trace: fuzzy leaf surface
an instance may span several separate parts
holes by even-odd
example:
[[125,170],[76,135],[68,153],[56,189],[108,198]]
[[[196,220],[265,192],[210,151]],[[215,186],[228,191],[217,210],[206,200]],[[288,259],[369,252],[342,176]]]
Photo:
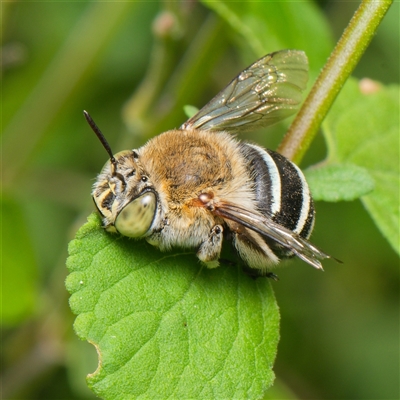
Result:
[[135,241],[105,232],[101,227],[98,216],[93,213],[70,244],[67,265],[70,271],[65,285],[71,294],[70,307],[77,316],[74,327],[79,337],[92,343],[98,352],[99,362],[97,370],[87,378],[89,385],[98,396],[108,399],[135,398],[260,398],[274,380],[272,367],[276,354],[279,335],[279,313],[269,281],[265,279],[252,280],[236,266],[225,265],[213,270],[201,267],[192,253],[161,253],[144,241]]
[[306,178],[311,190],[314,200],[319,200],[335,202],[340,201],[349,201],[354,200],[372,191],[375,185],[373,180],[366,169],[350,164],[333,164],[315,168],[311,168],[304,171]]

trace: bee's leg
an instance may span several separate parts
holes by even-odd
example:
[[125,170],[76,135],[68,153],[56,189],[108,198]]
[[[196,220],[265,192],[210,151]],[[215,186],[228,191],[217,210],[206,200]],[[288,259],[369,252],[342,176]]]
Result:
[[271,279],[275,281],[279,281],[279,277],[274,273],[266,270],[255,269],[245,266],[242,269],[245,274],[254,279],[261,278],[266,278],[264,277]]
[[199,248],[197,252],[197,257],[209,268],[215,268],[219,266],[218,260],[221,252],[223,240],[223,229],[221,225],[215,225],[211,230],[207,240],[202,243]]
[[265,276],[268,278],[269,278],[275,281],[279,281],[279,278],[277,274],[276,276],[276,274],[272,272],[268,272]]

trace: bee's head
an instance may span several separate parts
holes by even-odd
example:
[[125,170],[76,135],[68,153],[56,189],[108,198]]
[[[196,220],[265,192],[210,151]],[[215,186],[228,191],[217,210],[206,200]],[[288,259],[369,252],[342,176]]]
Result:
[[133,150],[126,150],[113,155],[110,147],[103,135],[88,113],[84,111],[85,118],[102,143],[110,157],[106,163],[93,186],[92,195],[95,205],[103,219],[103,225],[107,231],[118,232],[125,236],[132,237],[140,237],[145,236],[150,229],[155,218],[157,210],[157,196],[153,186],[150,181],[139,160],[139,155],[137,151]]

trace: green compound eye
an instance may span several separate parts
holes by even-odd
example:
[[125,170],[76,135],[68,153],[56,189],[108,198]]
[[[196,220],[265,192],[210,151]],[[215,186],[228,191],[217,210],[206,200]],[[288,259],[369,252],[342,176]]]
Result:
[[155,194],[151,192],[147,192],[134,200],[124,207],[118,215],[114,224],[116,228],[122,235],[135,238],[143,236],[147,232],[150,227],[154,217],[156,206],[156,198]]

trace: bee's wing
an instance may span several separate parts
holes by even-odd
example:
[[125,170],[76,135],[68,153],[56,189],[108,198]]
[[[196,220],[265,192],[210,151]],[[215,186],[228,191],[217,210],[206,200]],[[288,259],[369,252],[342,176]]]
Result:
[[214,208],[214,213],[226,219],[231,220],[252,230],[263,236],[267,236],[293,252],[298,257],[312,266],[318,269],[323,269],[320,260],[332,258],[317,248],[308,241],[297,234],[275,222],[272,219],[254,212],[249,211],[233,204],[222,202]]
[[218,131],[227,130],[231,132],[247,130],[272,124],[293,114],[298,108],[302,100],[302,92],[306,87],[308,76],[308,61],[304,52],[295,50],[285,50],[269,54],[257,61],[238,75],[228,86],[217,95],[195,115],[182,125],[181,129],[195,128],[205,130]]

